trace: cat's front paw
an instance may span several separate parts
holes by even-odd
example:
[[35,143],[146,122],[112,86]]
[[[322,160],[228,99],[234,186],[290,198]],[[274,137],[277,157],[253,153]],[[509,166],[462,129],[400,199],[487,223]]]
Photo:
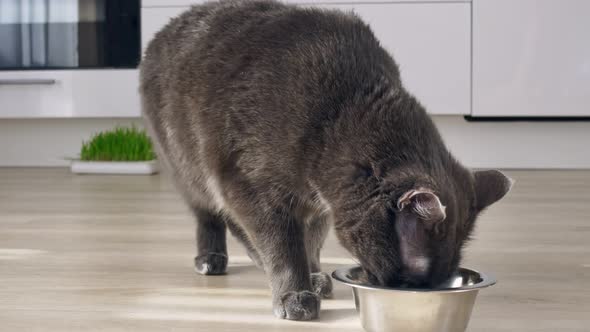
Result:
[[195,257],[195,271],[200,274],[205,275],[216,275],[225,274],[227,266],[228,260],[227,255],[220,253],[208,253],[208,254]]
[[316,273],[312,273],[311,276],[313,291],[317,294],[323,298],[332,298],[332,292],[333,288],[332,281],[330,277],[327,273],[321,272]]
[[296,292],[292,291],[281,294],[279,301],[274,305],[274,312],[277,317],[290,320],[310,320],[318,318],[320,309],[320,298],[316,293],[309,291]]

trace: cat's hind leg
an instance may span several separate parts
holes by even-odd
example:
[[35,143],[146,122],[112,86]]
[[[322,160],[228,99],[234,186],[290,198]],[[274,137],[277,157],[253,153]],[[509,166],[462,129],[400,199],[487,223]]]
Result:
[[205,275],[220,275],[226,272],[228,261],[226,242],[226,225],[223,217],[217,213],[201,208],[193,208],[196,219],[196,231],[197,255],[194,260],[196,272]]

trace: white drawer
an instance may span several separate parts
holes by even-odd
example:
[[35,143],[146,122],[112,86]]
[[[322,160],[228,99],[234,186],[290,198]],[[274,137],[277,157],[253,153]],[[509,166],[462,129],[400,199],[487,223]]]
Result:
[[0,72],[0,118],[47,118],[82,117],[135,117],[140,116],[139,96],[137,91],[138,83],[138,70],[76,70],[8,71]]
[[[471,55],[470,26],[470,3],[410,3],[406,2],[402,3],[340,4],[325,4],[319,6],[327,8],[336,8],[346,11],[352,10],[369,23],[379,40],[392,54],[400,67],[403,82],[407,87],[425,106],[430,114],[470,114]],[[142,44],[144,48],[155,33],[165,25],[169,20],[190,7],[164,7],[142,8]]]
[[139,71],[136,69],[131,69],[119,70],[113,69],[111,70],[96,70],[74,71],[72,75],[72,103],[75,117],[141,117],[139,89]]
[[0,73],[0,118],[7,118],[50,117],[57,116],[66,116],[70,113],[72,108],[71,101],[71,81],[66,71],[4,71]]

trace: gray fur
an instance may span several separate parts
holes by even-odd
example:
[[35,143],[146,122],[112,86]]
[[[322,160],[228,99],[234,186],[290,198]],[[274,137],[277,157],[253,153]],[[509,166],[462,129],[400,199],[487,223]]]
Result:
[[[197,270],[207,274],[224,273],[226,265],[225,226],[245,245],[254,261],[264,269],[270,280],[275,314],[282,318],[301,320],[317,318],[321,296],[328,296],[331,286],[326,275],[319,274],[319,253],[331,220],[340,242],[358,259],[371,282],[382,284],[434,285],[448,277],[458,266],[462,247],[471,232],[477,213],[504,195],[510,187],[508,179],[499,172],[473,173],[461,166],[446,149],[435,127],[423,108],[403,87],[396,64],[375,38],[369,27],[354,15],[316,9],[302,9],[270,1],[223,1],[196,6],[173,20],[150,42],[141,65],[141,90],[144,116],[160,159],[168,168],[197,219]],[[427,191],[437,198],[414,196],[407,194],[418,189]],[[400,197],[408,198],[398,207]]]

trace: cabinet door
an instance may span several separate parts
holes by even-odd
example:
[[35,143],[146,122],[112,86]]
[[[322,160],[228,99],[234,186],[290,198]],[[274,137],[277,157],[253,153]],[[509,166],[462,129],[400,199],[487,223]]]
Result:
[[473,30],[474,35],[473,64],[473,115],[485,117],[502,116],[590,116],[590,16],[590,0],[473,0]]
[[180,6],[178,7],[157,7],[143,8],[141,9],[142,25],[141,29],[142,49],[144,52],[147,46],[156,33],[160,30],[173,18],[179,15],[190,8],[189,6]]
[[431,114],[470,114],[471,63],[470,20],[470,3],[392,3],[390,4],[356,4],[322,5],[328,8],[336,8],[346,11],[353,10],[369,24],[382,44],[392,55],[399,66],[403,82],[407,89],[416,96]]

